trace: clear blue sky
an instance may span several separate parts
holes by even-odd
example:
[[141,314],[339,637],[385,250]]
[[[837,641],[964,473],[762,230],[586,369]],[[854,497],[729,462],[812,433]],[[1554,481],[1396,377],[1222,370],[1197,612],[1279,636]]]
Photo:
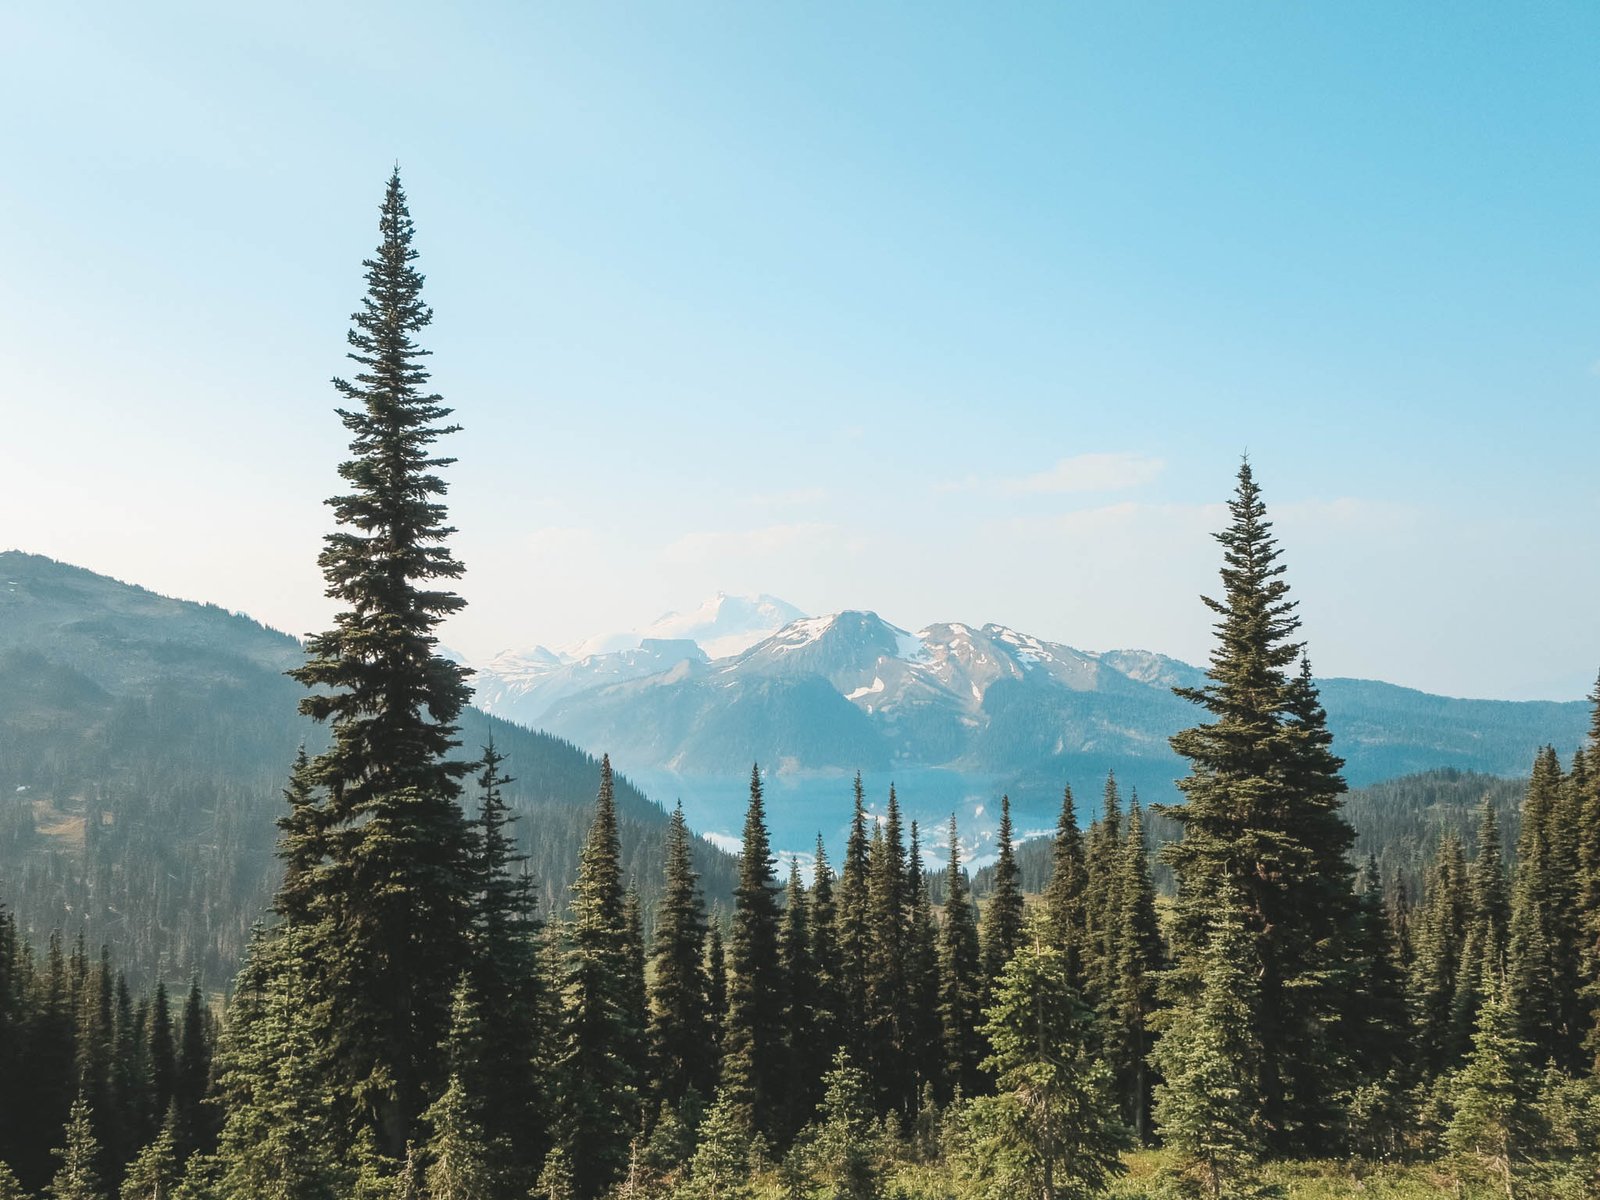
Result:
[[429,280],[437,383],[464,422],[451,494],[470,607],[447,634],[469,656],[633,626],[720,589],[777,593],[812,612],[867,606],[902,624],[997,621],[1090,649],[1132,645],[1203,659],[1219,511],[1241,451],[1251,453],[1279,527],[1318,673],[1372,676],[1461,695],[1578,697],[1600,667],[1600,69],[1600,5],[1574,4],[298,4],[34,4],[0,10],[0,540],[185,596],[213,600],[303,633],[328,619],[314,562],[342,441],[331,389],[386,173],[401,162]]

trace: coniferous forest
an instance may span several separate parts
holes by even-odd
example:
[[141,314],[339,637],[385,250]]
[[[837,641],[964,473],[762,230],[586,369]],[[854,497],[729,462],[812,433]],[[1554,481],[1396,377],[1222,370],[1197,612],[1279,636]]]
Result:
[[1216,635],[1204,686],[1180,689],[1195,719],[1172,743],[1189,767],[1176,802],[1148,808],[1113,779],[1065,781],[1055,836],[1020,850],[1003,803],[997,861],[969,880],[957,828],[919,829],[892,790],[875,816],[857,780],[848,844],[834,863],[820,840],[810,873],[772,852],[760,765],[752,766],[742,849],[726,899],[709,900],[681,807],[667,823],[660,863],[624,859],[617,777],[602,759],[582,845],[559,903],[529,861],[549,839],[507,802],[520,764],[502,743],[471,744],[462,731],[470,674],[439,651],[437,627],[462,606],[445,489],[452,410],[430,389],[423,335],[431,319],[399,174],[390,179],[336,409],[350,436],[319,565],[339,614],[289,673],[326,737],[283,764],[275,894],[251,931],[236,979],[167,981],[64,928],[37,940],[0,909],[0,1197],[63,1200],[601,1200],[845,1200],[1294,1195],[1577,1197],[1600,1195],[1600,690],[1590,742],[1567,762],[1541,751],[1524,786],[1445,772],[1365,793],[1352,811],[1300,629],[1281,546],[1250,462],[1238,467],[1210,610]]

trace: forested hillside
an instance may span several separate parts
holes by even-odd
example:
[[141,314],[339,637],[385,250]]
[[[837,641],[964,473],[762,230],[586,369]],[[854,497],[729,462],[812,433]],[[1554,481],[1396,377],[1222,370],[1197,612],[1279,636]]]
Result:
[[[148,980],[159,966],[170,980],[198,969],[210,987],[222,989],[237,970],[252,924],[262,917],[280,875],[272,845],[290,765],[300,743],[315,753],[326,743],[326,731],[296,711],[303,688],[282,673],[305,658],[297,640],[214,606],[177,601],[36,555],[0,553],[0,890],[22,929],[40,939],[56,928],[111,947],[134,981]],[[564,906],[598,773],[598,762],[568,744],[468,709],[462,719],[463,752],[474,754],[491,738],[506,759],[508,802],[520,817],[511,829],[526,851],[544,912]],[[623,779],[617,789],[626,870],[647,898],[658,889],[666,814]],[[695,858],[714,897],[731,896],[731,860],[697,840]]]

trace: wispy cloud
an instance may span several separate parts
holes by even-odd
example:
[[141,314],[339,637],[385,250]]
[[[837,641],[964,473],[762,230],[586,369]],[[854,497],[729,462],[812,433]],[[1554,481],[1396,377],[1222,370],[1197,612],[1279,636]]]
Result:
[[1046,471],[1003,482],[1004,490],[1011,492],[1050,493],[1073,493],[1118,491],[1143,486],[1158,477],[1166,465],[1162,459],[1135,453],[1088,453],[1063,459]]
[[1098,493],[1121,491],[1143,486],[1157,478],[1165,468],[1165,461],[1152,456],[1128,452],[1103,452],[1080,454],[1062,459],[1049,469],[1017,477],[985,478],[973,474],[937,485],[935,490],[942,493],[996,491],[1010,494],[1031,493],[1035,494]]

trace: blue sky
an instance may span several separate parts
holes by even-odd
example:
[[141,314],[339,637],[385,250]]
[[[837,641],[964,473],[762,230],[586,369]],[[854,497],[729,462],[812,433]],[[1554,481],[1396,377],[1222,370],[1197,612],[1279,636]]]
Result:
[[868,606],[900,624],[997,621],[1089,649],[1134,645],[1203,659],[1219,512],[1241,452],[1250,452],[1278,523],[1316,668],[1466,695],[1578,697],[1600,667],[1600,475],[1600,71],[1600,9],[1591,4],[1094,5],[378,4],[31,4],[0,10],[0,540],[177,594],[216,601],[301,633],[328,619],[314,560],[342,444],[332,389],[386,171],[401,162],[435,311],[436,381],[462,420],[451,496],[470,607],[447,634],[469,656],[633,626],[718,590],[774,592],[813,612]]

